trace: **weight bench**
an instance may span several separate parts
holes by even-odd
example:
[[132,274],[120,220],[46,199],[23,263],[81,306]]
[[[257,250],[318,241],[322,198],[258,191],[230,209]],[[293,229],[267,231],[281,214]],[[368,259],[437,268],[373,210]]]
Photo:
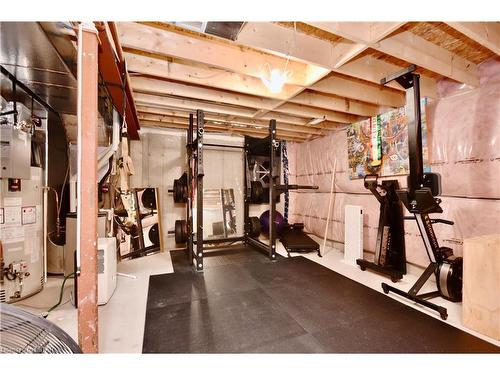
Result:
[[298,223],[294,224],[289,224],[285,227],[280,235],[280,241],[286,249],[289,258],[291,252],[303,253],[307,253],[311,252],[316,251],[320,257],[321,257],[319,244],[310,237],[305,233],[303,232],[304,224],[302,223]]

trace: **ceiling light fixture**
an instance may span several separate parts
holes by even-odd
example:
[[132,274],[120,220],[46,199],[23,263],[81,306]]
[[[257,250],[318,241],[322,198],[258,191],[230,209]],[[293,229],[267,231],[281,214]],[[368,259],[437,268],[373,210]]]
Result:
[[307,124],[310,125],[316,125],[326,120],[326,117],[324,116],[321,118],[315,118],[308,122]]
[[267,75],[265,69],[261,74],[261,79],[264,84],[268,90],[272,93],[278,93],[282,91],[283,87],[287,80],[291,75],[290,71],[286,70],[282,71],[276,68],[271,69],[269,64],[266,62],[268,73]]
[[[288,42],[288,50],[286,62],[283,71],[277,68],[271,69],[270,65],[267,63],[264,65],[267,66],[267,73],[266,69],[262,69],[261,75],[261,79],[264,84],[268,90],[272,93],[278,93],[282,91],[284,85],[288,79],[292,76],[293,72],[287,70],[288,65],[290,58],[290,50],[292,46]],[[296,22],[294,22],[293,43],[294,50],[296,46]]]

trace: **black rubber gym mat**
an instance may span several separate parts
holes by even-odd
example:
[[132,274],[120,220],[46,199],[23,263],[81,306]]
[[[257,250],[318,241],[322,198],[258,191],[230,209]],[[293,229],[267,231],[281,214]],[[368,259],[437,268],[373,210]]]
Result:
[[[243,245],[234,245],[229,248],[209,250],[204,251],[204,269],[231,264],[242,264],[248,262],[262,262],[266,263],[271,261],[264,254],[242,244]],[[174,272],[182,272],[191,270],[187,256],[186,249],[170,251],[170,253],[174,269]],[[281,255],[277,254],[277,258],[281,258]]]
[[[206,268],[202,274],[186,269],[171,274],[155,275],[150,277],[143,347],[143,353],[398,353],[500,353],[499,348],[394,300],[383,294],[362,285],[303,257],[282,258],[274,262],[262,262],[263,255],[248,253],[247,261]],[[175,259],[179,254],[171,254]]]

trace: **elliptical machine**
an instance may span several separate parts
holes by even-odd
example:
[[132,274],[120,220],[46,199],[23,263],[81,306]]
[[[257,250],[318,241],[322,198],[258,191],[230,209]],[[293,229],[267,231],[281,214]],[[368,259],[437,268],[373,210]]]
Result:
[[[423,273],[409,291],[405,292],[382,282],[382,287],[385,293],[393,292],[438,312],[443,320],[447,319],[447,309],[428,301],[428,299],[439,296],[454,302],[460,302],[462,298],[462,278],[463,258],[454,256],[451,248],[439,246],[433,227],[434,222],[453,225],[452,221],[440,219],[431,219],[428,214],[444,212],[440,206],[441,199],[437,198],[441,193],[441,183],[439,174],[431,173],[423,173],[420,97],[419,75],[414,73],[416,66],[412,65],[405,69],[381,80],[381,84],[385,85],[394,80],[406,90],[406,110],[408,134],[409,158],[410,173],[408,177],[408,186],[406,190],[397,190],[396,193],[401,201],[413,216],[404,218],[415,220],[421,234],[430,263]],[[420,290],[433,273],[436,277],[437,291],[419,294]]]

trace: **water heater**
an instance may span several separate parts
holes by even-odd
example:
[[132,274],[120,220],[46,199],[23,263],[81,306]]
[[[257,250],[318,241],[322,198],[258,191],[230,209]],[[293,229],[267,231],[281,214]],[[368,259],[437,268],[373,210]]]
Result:
[[0,179],[0,258],[1,267],[0,278],[0,302],[11,303],[30,296],[40,291],[44,285],[43,254],[43,206],[42,202],[43,192],[43,172],[41,168],[31,167],[29,179],[5,178]]

